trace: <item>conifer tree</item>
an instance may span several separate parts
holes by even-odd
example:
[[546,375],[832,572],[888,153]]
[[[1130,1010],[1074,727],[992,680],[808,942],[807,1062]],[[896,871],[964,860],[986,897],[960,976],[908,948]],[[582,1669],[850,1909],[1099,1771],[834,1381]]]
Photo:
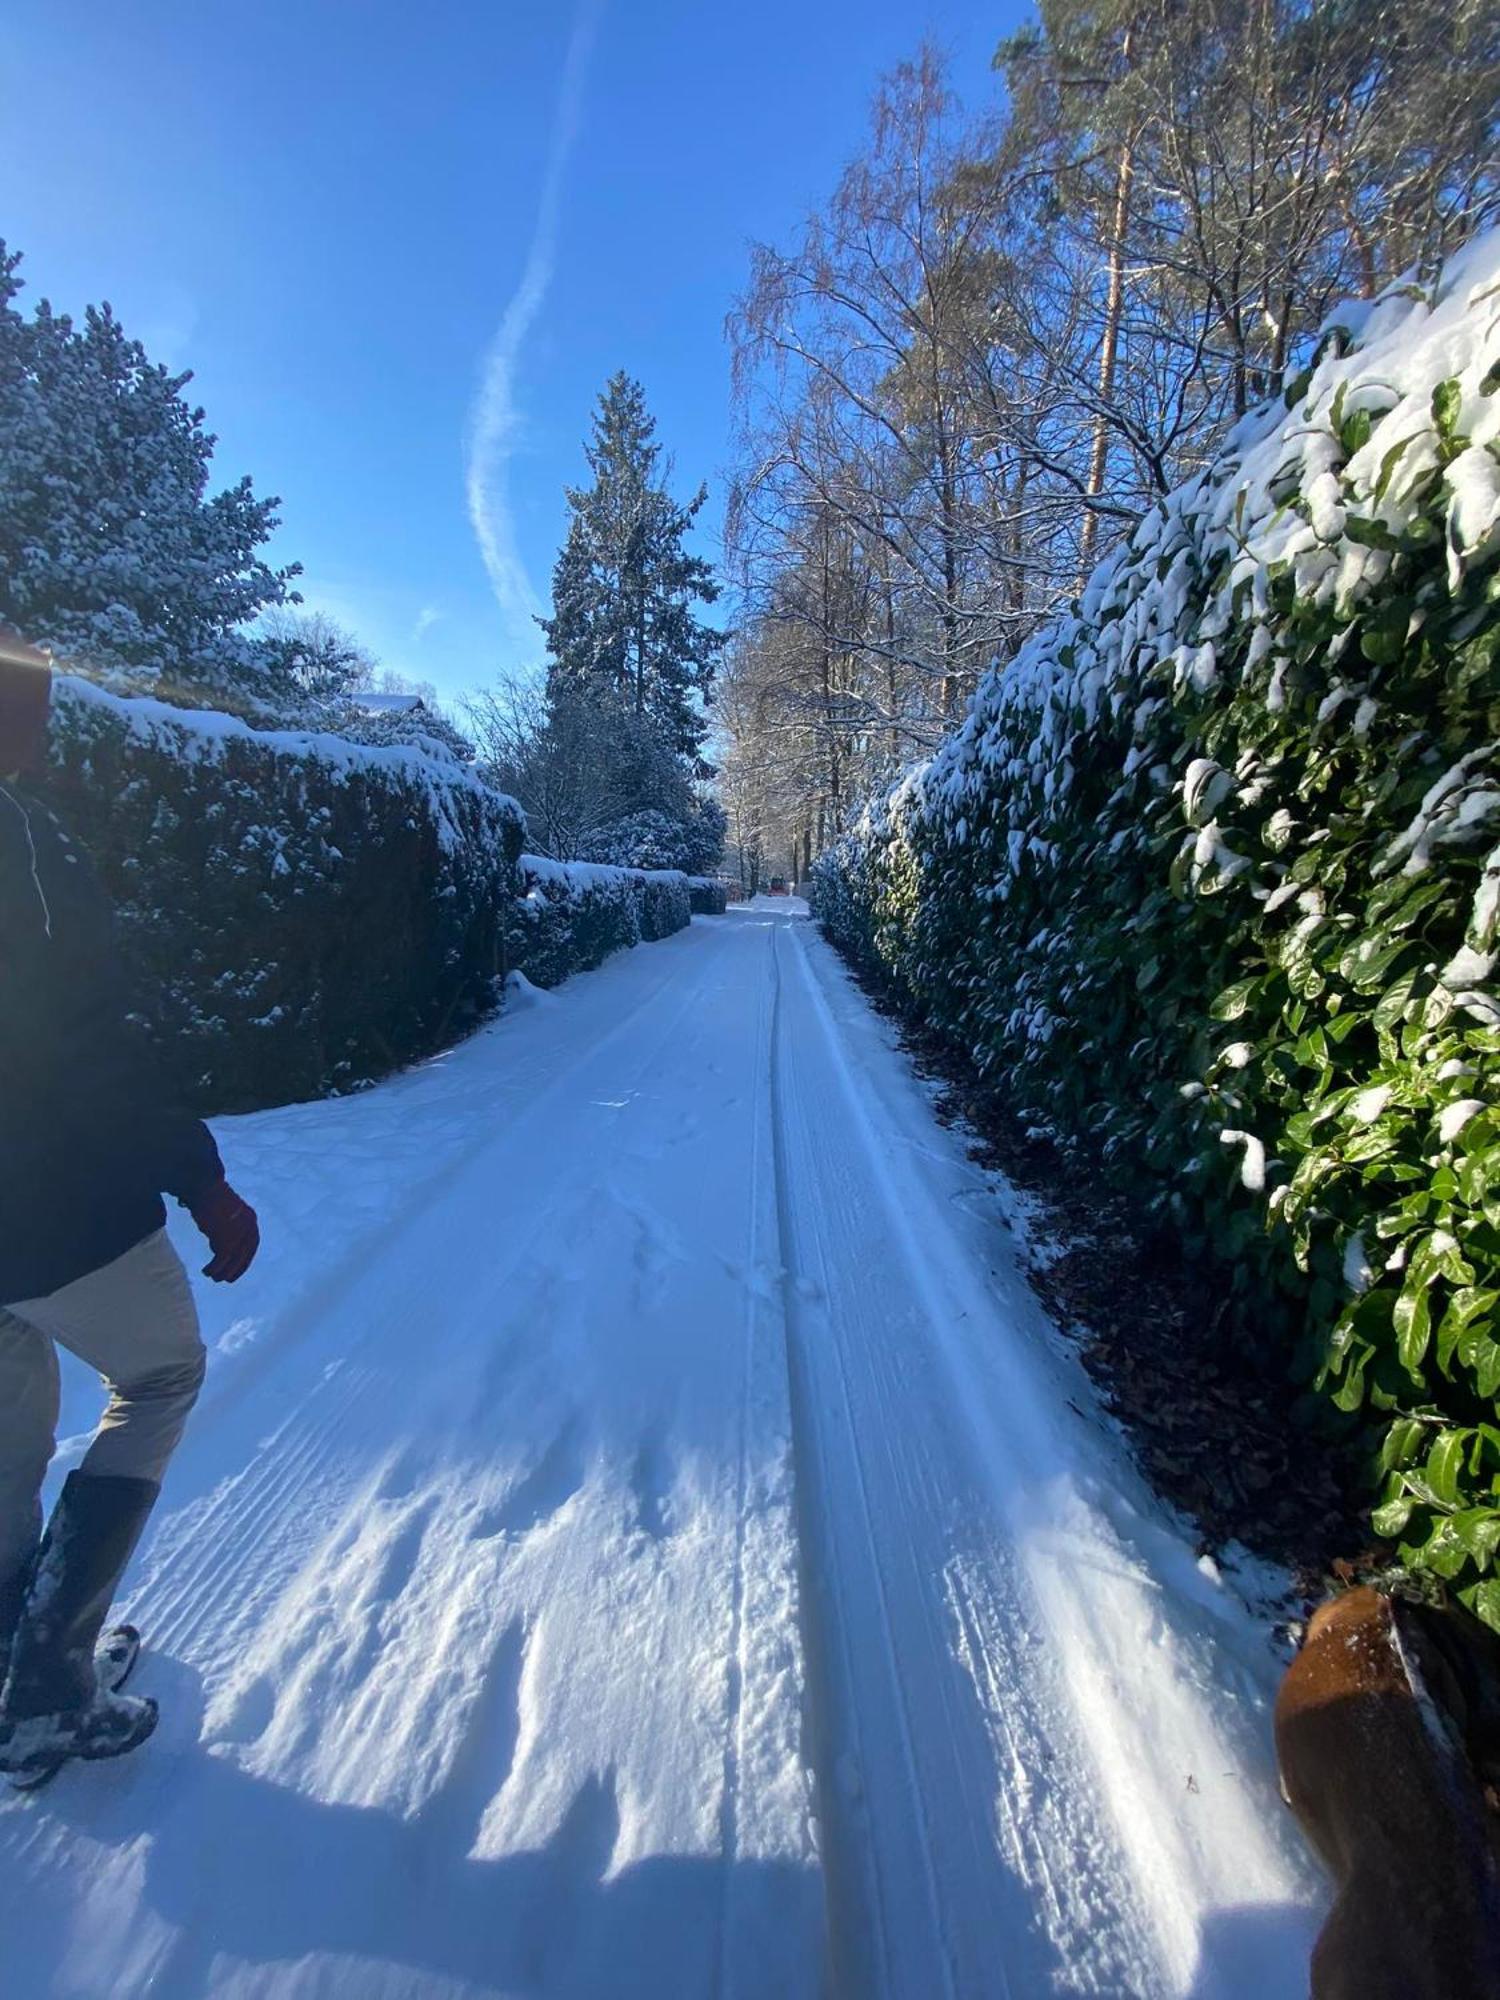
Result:
[[600,398],[586,455],[594,479],[588,487],[567,490],[572,522],[553,574],[554,616],[540,621],[550,649],[549,690],[607,695],[645,720],[670,753],[696,763],[708,727],[703,708],[725,636],[696,617],[695,606],[713,604],[719,591],[708,563],[685,548],[685,538],[706,498],[705,486],[684,506],[666,488],[670,476],[640,384],[621,371],[611,378]]
[[146,687],[206,686],[259,698],[272,691],[274,667],[245,626],[259,611],[288,602],[298,566],[274,567],[263,553],[277,521],[275,499],[259,499],[247,478],[213,495],[208,490],[215,439],[182,393],[191,377],[151,363],[141,343],[128,337],[108,306],[89,308],[81,327],[42,301],[29,318],[16,308],[19,257],[0,242],[0,615],[61,654]]

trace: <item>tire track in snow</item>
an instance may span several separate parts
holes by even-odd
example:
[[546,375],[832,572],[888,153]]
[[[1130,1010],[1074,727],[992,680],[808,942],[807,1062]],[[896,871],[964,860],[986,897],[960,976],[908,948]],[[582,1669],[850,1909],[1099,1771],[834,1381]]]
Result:
[[[785,1097],[784,1012],[780,940],[784,926],[777,924],[770,931],[772,1010],[769,1059],[777,1218],[781,1254],[783,1311],[794,1453],[795,1515],[799,1536],[808,1747],[814,1771],[827,1902],[831,1973],[836,1990],[859,2000],[892,1993],[891,1972],[906,1956],[907,1946],[898,1953],[889,1920],[889,1895],[877,1849],[865,1838],[856,1801],[865,1759],[861,1713],[840,1586],[845,1583],[828,1540],[828,1474],[809,1372],[799,1290],[806,1281],[801,1268]],[[914,1857],[923,1891],[922,1930],[914,1955],[928,1970],[927,1992],[956,1996],[927,1842],[921,1838]],[[903,1692],[892,1670],[887,1714],[896,1724],[911,1806],[919,1813],[920,1792]],[[870,1567],[879,1585],[880,1565],[867,1494],[861,1484],[858,1496]],[[888,1606],[881,1602],[882,1637],[889,1654],[894,1642]],[[853,1423],[846,1398],[839,1416],[846,1427]]]
[[[1096,1771],[1057,1692],[1027,1583],[994,1505],[990,1481],[1006,1472],[977,1455],[961,1386],[946,1367],[949,1342],[1017,1337],[988,1309],[964,1330],[968,1257],[941,1214],[928,1214],[923,1175],[880,1138],[854,1088],[847,1051],[815,984],[803,925],[788,923],[776,940],[779,1024],[773,1065],[800,1528],[803,1539],[810,1698],[838,1991],[865,1996],[1086,1994],[1152,1996],[1169,1991],[1128,1872],[1120,1868],[1094,1797]],[[926,1226],[919,1245],[904,1207],[919,1203]]]
[[[183,1643],[179,1672],[159,1645],[142,1684],[164,1696],[160,1744],[119,1771],[66,1775],[44,1802],[0,1806],[0,1903],[11,1961],[85,2000],[403,1996],[761,2000],[842,2000],[1239,1999],[1296,1989],[1266,1935],[1294,1894],[1265,1856],[1281,1820],[1244,1738],[1263,1718],[1251,1691],[1235,1704],[1191,1557],[1109,1444],[1090,1457],[1062,1409],[1039,1310],[971,1201],[973,1183],[879,1025],[808,926],[762,910],[597,974],[560,1003],[366,1099],[269,1115],[259,1132],[268,1174],[289,1137],[307,1159],[368,1162],[385,1221],[318,1245],[319,1181],[292,1167],[311,1283],[282,1291],[267,1337],[278,1370],[229,1368],[181,1463],[181,1503],[145,1552],[141,1612]],[[209,1727],[195,1742],[192,1693],[202,1680]]]
[[[790,1203],[840,1276],[837,1312],[808,1312],[820,1394],[852,1395],[851,1456],[862,1461],[878,1508],[880,1596],[897,1605],[895,1673],[912,1692],[925,1827],[961,1993],[1012,1991],[1209,2000],[1286,1990],[1289,1968],[1305,1966],[1306,1868],[1273,1801],[1263,1693],[1222,1639],[1243,1623],[1229,1603],[1212,1603],[1185,1539],[1164,1517],[1112,1440],[1071,1423],[1040,1307],[991,1232],[953,1209],[943,1189],[962,1169],[915,1162],[906,1139],[930,1131],[931,1108],[827,948],[792,924],[785,1001],[796,1031],[783,1037],[794,1168],[807,1170]],[[841,1613],[857,1623],[872,1586],[838,1510],[826,1519],[843,1561]],[[887,1803],[869,1816],[873,1839],[885,1843],[912,1793],[877,1764],[868,1775]],[[933,1990],[934,1978],[914,1962],[893,1991]]]
[[[729,2000],[734,1988],[732,1903],[733,1875],[739,1852],[739,1814],[743,1761],[743,1700],[746,1675],[745,1570],[749,1498],[749,1430],[752,1406],[754,1345],[759,1301],[753,1288],[746,1287],[741,1333],[740,1396],[735,1485],[735,1525],[729,1644],[726,1669],[725,1732],[720,1823],[722,1890],[715,2000]],[[760,1122],[752,1122],[747,1258],[750,1271],[759,1266],[759,1198],[762,1168]],[[764,1067],[769,1051],[768,1012],[763,988],[757,1019],[755,1058],[757,1073]]]
[[[346,1393],[329,1401],[314,1393],[312,1411],[297,1411],[259,1447],[249,1463],[202,1501],[172,1512],[149,1545],[147,1572],[128,1601],[128,1608],[151,1631],[153,1651],[172,1651],[242,1594],[242,1567],[256,1557],[270,1533],[305,1493],[310,1476],[326,1465],[328,1447],[359,1406],[367,1386],[357,1369],[330,1376]],[[291,1573],[307,1558],[304,1547],[281,1548],[280,1563]],[[161,1575],[169,1579],[163,1588],[154,1584]]]

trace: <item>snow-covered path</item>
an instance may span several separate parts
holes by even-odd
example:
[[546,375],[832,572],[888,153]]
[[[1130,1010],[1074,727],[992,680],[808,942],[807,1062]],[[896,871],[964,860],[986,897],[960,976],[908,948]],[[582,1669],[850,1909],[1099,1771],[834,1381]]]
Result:
[[[225,1123],[230,1170],[262,1211],[267,1249],[242,1287],[203,1298],[214,1352],[209,1384],[129,1589],[152,1649],[140,1681],[164,1706],[153,1745],[120,1765],[67,1772],[38,1799],[0,1804],[0,1930],[4,1992],[21,1996],[640,1996],[640,2000],[908,2000],[1080,1993],[1209,1999],[1300,1995],[1318,1893],[1277,1800],[1265,1738],[1274,1664],[1261,1637],[1135,1480],[1043,1321],[993,1197],[813,928],[788,906],[739,910],[523,1004],[461,1049],[366,1096]],[[69,1378],[70,1423],[87,1424],[89,1386]]]

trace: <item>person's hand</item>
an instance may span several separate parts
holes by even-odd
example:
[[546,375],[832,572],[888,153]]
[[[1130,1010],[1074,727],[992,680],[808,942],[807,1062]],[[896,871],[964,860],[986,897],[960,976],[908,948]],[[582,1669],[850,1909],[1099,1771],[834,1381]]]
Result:
[[190,1209],[194,1222],[206,1238],[213,1254],[209,1263],[203,1267],[203,1274],[215,1282],[234,1283],[245,1274],[258,1251],[260,1239],[258,1220],[254,1210],[232,1189],[226,1180],[221,1180]]

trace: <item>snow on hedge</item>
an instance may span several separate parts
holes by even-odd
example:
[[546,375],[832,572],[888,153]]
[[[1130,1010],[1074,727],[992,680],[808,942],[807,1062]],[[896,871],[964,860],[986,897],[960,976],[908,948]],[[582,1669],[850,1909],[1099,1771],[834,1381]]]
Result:
[[[1262,696],[1274,712],[1284,706],[1288,658],[1277,642],[1288,589],[1299,603],[1334,609],[1341,628],[1330,649],[1335,662],[1366,632],[1391,652],[1405,640],[1383,613],[1393,562],[1441,536],[1450,588],[1500,547],[1500,399],[1495,394],[1500,323],[1500,232],[1490,232],[1452,259],[1431,291],[1403,281],[1372,303],[1343,308],[1324,330],[1315,365],[1278,401],[1253,413],[1231,434],[1216,462],[1145,515],[1130,539],[1092,575],[1075,614],[1058,619],[983,683],[962,728],[906,787],[944,815],[961,841],[965,808],[994,772],[1013,779],[1018,756],[1050,806],[1061,808],[1076,775],[1066,747],[1079,721],[1089,727],[1105,708],[1117,712],[1154,666],[1169,665],[1172,691],[1211,692],[1220,678],[1222,642],[1232,633],[1241,673],[1270,662]],[[1318,718],[1363,733],[1373,718],[1348,679],[1334,673]],[[1458,796],[1442,792],[1446,818],[1462,810]],[[1468,442],[1445,460],[1444,433]],[[1026,738],[1018,744],[1008,724],[1024,717]],[[1143,726],[1136,761],[1150,739]]]
[[207,1110],[249,1109],[348,1087],[450,1042],[495,1004],[525,822],[518,806],[457,764],[440,763],[411,748],[370,748],[331,735],[256,730],[229,716],[116,695],[65,674],[56,679],[46,794],[94,856],[117,907],[123,941],[136,961],[165,1060],[198,1103]]
[[666,937],[688,925],[692,915],[688,876],[676,870],[639,870],[592,862],[562,862],[526,853],[520,859],[521,891],[511,943],[512,962],[537,986],[554,987],[576,970],[594,968],[615,950]]
[[1280,1371],[1289,1357],[1345,1419],[1383,1433],[1381,1531],[1400,1537],[1405,1560],[1452,1577],[1485,1615],[1500,1623],[1500,1324],[1500,1014],[1493,987],[1500,888],[1500,233],[1453,257],[1431,287],[1405,282],[1329,323],[1305,375],[1239,426],[1204,473],[1164,498],[1090,579],[1079,603],[984,680],[961,727],[929,761],[871,804],[819,866],[815,900],[829,931],[1002,1082],[1015,1104],[1142,1191],[1224,1275],[1228,1328]]
[[687,879],[692,911],[694,915],[722,915],[726,913],[728,902],[727,885],[717,876],[689,875]]
[[637,887],[647,882],[673,885],[686,882],[690,879],[681,871],[673,869],[652,870],[631,868],[614,864],[583,861],[562,862],[543,856],[527,853],[520,856],[523,875],[532,882],[566,884],[577,890],[587,886]]
[[102,710],[116,726],[141,745],[160,754],[201,763],[224,758],[225,747],[232,744],[282,756],[314,759],[329,776],[358,776],[396,789],[419,791],[426,799],[445,847],[461,847],[463,835],[453,808],[454,795],[482,794],[487,803],[497,801],[524,828],[524,816],[517,802],[482,783],[472,768],[449,756],[434,757],[411,744],[370,746],[330,732],[261,729],[217,710],[175,707],[155,697],[124,696],[73,674],[54,674],[52,702],[55,726],[64,734],[83,728],[87,710]]
[[97,859],[120,913],[122,934],[142,973],[163,1055],[205,1110],[246,1109],[345,1088],[445,1044],[495,1007],[503,974],[516,969],[547,987],[628,945],[669,935],[689,923],[695,892],[684,873],[522,857],[525,821],[517,802],[489,788],[466,764],[407,745],[373,746],[328,733],[259,729],[229,715],[116,694],[72,675],[56,676],[49,793]]

